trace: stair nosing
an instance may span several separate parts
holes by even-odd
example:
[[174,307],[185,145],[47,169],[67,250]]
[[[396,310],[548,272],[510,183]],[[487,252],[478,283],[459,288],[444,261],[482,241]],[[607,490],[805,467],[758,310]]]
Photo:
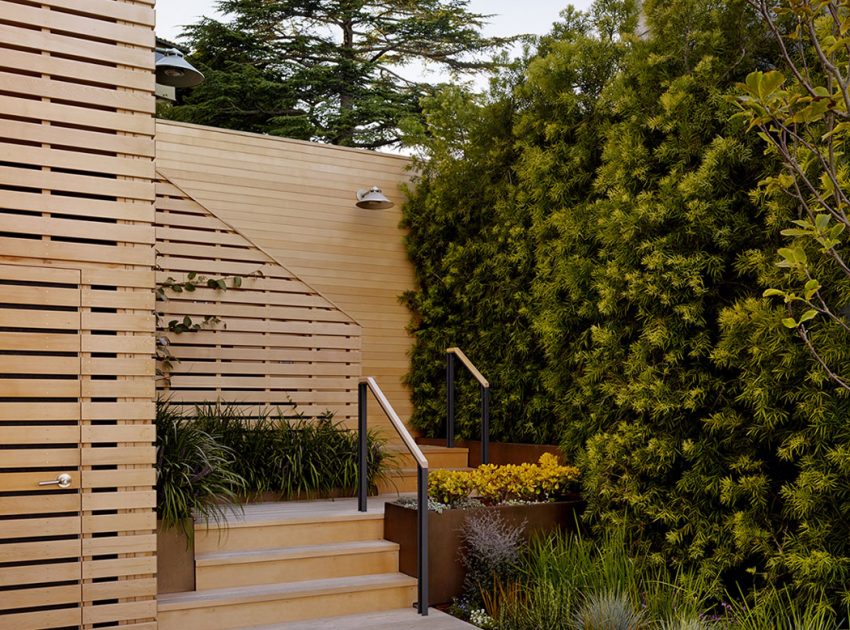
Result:
[[382,539],[355,541],[317,545],[267,548],[205,553],[197,554],[195,558],[196,567],[204,567],[268,562],[328,556],[333,557],[381,552],[390,552],[399,550],[400,546],[396,543]]
[[223,522],[195,523],[196,532],[223,530],[235,528],[260,527],[295,525],[301,525],[315,523],[358,521],[383,520],[383,513],[373,512],[360,513],[320,514],[288,517],[287,516],[254,517],[250,520],[224,520]]
[[157,601],[158,612],[164,612],[250,603],[359,592],[373,590],[383,590],[402,587],[411,587],[417,584],[416,578],[400,573],[384,573],[362,576],[356,576],[250,586],[233,587],[159,595]]

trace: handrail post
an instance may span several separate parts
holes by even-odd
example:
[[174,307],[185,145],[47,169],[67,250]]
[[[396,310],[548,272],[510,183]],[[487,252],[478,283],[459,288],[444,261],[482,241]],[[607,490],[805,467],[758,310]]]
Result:
[[363,382],[358,384],[358,434],[359,446],[358,469],[358,511],[363,512],[367,511],[368,474],[367,429],[367,383]]
[[482,464],[489,464],[489,424],[490,392],[489,387],[481,386],[481,458]]
[[447,352],[446,357],[446,375],[447,397],[447,422],[446,427],[447,447],[452,449],[455,445],[455,355],[451,352]]
[[417,515],[418,519],[417,538],[418,599],[417,606],[418,614],[428,616],[429,600],[429,565],[428,542],[429,538],[428,531],[428,468],[420,466],[418,467],[417,494]]

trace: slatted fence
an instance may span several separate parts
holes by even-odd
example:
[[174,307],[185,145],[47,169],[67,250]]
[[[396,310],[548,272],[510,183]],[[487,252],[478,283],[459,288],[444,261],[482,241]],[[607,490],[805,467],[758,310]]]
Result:
[[0,629],[116,627],[153,630],[156,626],[153,397],[154,170],[153,0],[43,0],[36,2],[0,1],[0,445]]
[[[169,279],[183,283],[191,272],[210,279],[225,279],[227,290],[202,287],[190,292],[165,291],[167,300],[160,302],[162,337],[168,340],[172,355],[178,359],[159,381],[163,396],[186,406],[218,402],[237,405],[253,413],[280,410],[290,414],[294,404],[299,412],[312,417],[331,410],[337,420],[356,421],[356,384],[360,373],[360,328],[351,318],[166,179],[157,183],[156,220],[158,279],[161,285]],[[168,333],[168,322],[181,322],[187,315],[194,324],[211,315],[218,321],[196,332]],[[232,286],[238,276],[240,287]]]

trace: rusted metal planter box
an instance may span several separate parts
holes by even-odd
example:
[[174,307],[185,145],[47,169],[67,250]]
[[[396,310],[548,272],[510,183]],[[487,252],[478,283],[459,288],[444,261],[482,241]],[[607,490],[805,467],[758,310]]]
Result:
[[[461,557],[463,539],[462,534],[467,519],[486,510],[497,510],[510,524],[517,525],[525,522],[525,539],[557,530],[575,530],[576,520],[585,503],[577,498],[560,502],[523,505],[496,506],[464,510],[447,510],[441,513],[429,512],[428,536],[429,540],[429,595],[431,604],[443,604],[462,594],[465,572]],[[400,545],[400,572],[417,577],[417,510],[389,503],[385,507],[384,538]]]

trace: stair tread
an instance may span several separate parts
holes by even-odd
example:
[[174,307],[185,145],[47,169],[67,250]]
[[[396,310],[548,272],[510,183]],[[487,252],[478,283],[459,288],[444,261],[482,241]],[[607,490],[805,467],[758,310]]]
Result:
[[234,587],[158,595],[158,610],[162,612],[207,607],[211,605],[223,605],[297,598],[305,596],[314,596],[392,588],[417,586],[416,579],[401,573],[387,573],[381,574],[312,580],[296,582]]
[[420,616],[414,608],[407,608],[361,614],[317,619],[260,626],[252,626],[240,630],[396,630],[400,629],[447,630],[477,630],[474,626],[433,608],[429,609],[429,615],[425,617]]
[[249,550],[202,553],[197,554],[195,560],[197,566],[212,566],[216,565],[274,561],[288,559],[342,555],[398,550],[399,544],[384,540],[367,540],[306,546],[255,549]]
[[[468,453],[469,449],[462,447],[450,447],[444,446],[419,444],[418,446],[423,453],[431,452],[432,453],[454,453],[461,454]],[[386,449],[391,452],[395,452],[408,453],[409,451],[403,443],[397,444],[387,444]]]
[[292,524],[323,523],[334,521],[383,520],[383,503],[397,499],[395,495],[389,495],[369,497],[369,511],[364,513],[357,511],[357,498],[347,498],[334,500],[290,501],[245,504],[242,511],[228,512],[220,522],[196,522],[195,530],[199,532],[221,530],[243,527],[257,527]]

